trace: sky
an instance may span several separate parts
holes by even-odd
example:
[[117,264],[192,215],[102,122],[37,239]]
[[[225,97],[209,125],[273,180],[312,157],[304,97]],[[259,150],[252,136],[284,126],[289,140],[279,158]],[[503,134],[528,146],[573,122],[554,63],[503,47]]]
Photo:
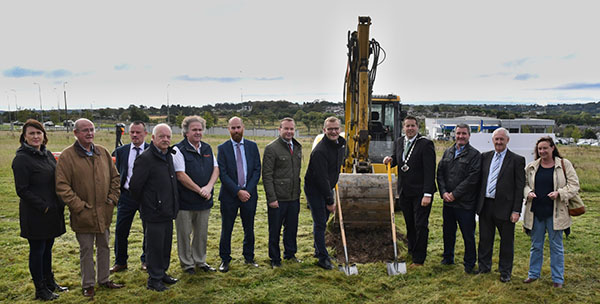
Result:
[[64,108],[63,90],[67,91],[68,108],[127,107],[131,104],[157,107],[166,104],[196,105],[259,100],[285,100],[302,103],[318,99],[341,103],[347,58],[347,32],[356,30],[359,16],[371,16],[370,34],[384,49],[387,58],[378,66],[374,94],[398,94],[404,104],[471,103],[524,103],[531,104],[600,102],[600,40],[598,36],[600,3],[596,1],[512,1],[459,0],[451,1],[308,0],[298,1],[273,0],[165,1],[51,1],[9,0],[0,2],[0,91],[4,95],[0,102],[0,110],[20,108],[40,109],[40,95],[43,109]]

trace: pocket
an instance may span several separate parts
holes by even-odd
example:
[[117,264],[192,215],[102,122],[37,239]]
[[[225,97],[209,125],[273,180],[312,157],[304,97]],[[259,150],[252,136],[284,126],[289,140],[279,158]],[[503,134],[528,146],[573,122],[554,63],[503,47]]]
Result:
[[289,193],[291,189],[291,182],[289,178],[286,178],[282,179],[275,179],[274,182],[276,195],[279,200],[284,199],[288,199],[289,197]]

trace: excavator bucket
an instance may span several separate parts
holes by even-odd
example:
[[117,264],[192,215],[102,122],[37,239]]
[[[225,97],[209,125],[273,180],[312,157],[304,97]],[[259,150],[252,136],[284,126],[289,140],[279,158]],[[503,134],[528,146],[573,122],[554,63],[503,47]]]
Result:
[[[340,173],[338,184],[342,208],[344,211],[344,224],[348,229],[353,228],[388,228],[390,224],[390,214],[389,199],[388,178],[387,174],[361,173]],[[393,194],[396,194],[396,180],[395,175],[392,175]]]

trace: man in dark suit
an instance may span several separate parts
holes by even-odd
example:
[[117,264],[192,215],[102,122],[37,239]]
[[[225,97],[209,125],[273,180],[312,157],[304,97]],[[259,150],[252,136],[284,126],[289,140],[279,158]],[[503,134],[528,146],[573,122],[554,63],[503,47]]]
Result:
[[432,141],[418,134],[418,119],[412,116],[407,116],[403,121],[403,130],[406,135],[395,141],[393,155],[384,157],[384,164],[391,163],[392,167],[397,165],[399,167],[398,190],[400,197],[399,204],[405,219],[407,232],[409,254],[412,256],[412,264],[408,267],[418,267],[424,264],[427,254],[428,232],[428,219],[431,211],[432,195],[436,192],[435,177],[435,164],[436,158],[434,145]]
[[255,142],[243,138],[244,126],[242,120],[238,117],[232,117],[227,125],[232,138],[218,146],[217,160],[220,173],[221,186],[219,195],[222,224],[219,252],[222,261],[218,271],[228,272],[231,259],[231,236],[236,217],[239,210],[244,231],[243,250],[243,255],[245,259],[245,264],[258,267],[254,260],[254,219],[257,202],[257,185],[260,179],[261,167],[259,151]]
[[482,179],[477,208],[477,212],[479,216],[479,230],[480,236],[478,254],[479,273],[490,273],[495,234],[495,230],[498,229],[500,236],[499,269],[501,282],[510,282],[512,272],[514,251],[514,232],[515,224],[519,219],[523,201],[523,190],[525,183],[525,158],[506,149],[509,141],[509,131],[503,128],[498,128],[493,132],[492,139],[495,150],[482,153]]
[[[115,232],[115,242],[114,246],[115,258],[115,264],[110,270],[111,273],[118,272],[127,269],[128,249],[128,238],[134,217],[139,208],[139,203],[133,199],[129,190],[129,184],[133,170],[134,160],[150,145],[144,142],[147,135],[146,127],[143,121],[133,121],[129,127],[129,135],[131,139],[131,143],[120,147],[116,149],[116,167],[120,175],[120,184],[121,192],[117,207],[117,218]],[[142,254],[140,257],[142,265],[142,270],[146,270],[145,255],[145,237],[142,246]],[[145,223],[142,221],[143,230],[145,231]]]

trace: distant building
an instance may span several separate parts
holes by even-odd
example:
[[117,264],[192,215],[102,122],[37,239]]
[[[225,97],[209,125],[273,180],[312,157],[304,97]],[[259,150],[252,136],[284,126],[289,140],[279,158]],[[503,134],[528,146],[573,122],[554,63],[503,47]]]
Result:
[[464,116],[453,118],[425,118],[426,135],[432,139],[449,139],[458,123],[467,123],[471,128],[471,133],[491,133],[496,129],[500,127],[504,127],[511,133],[554,133],[555,121],[548,119],[535,119],[531,118],[509,119],[500,119],[487,117],[471,116]]

